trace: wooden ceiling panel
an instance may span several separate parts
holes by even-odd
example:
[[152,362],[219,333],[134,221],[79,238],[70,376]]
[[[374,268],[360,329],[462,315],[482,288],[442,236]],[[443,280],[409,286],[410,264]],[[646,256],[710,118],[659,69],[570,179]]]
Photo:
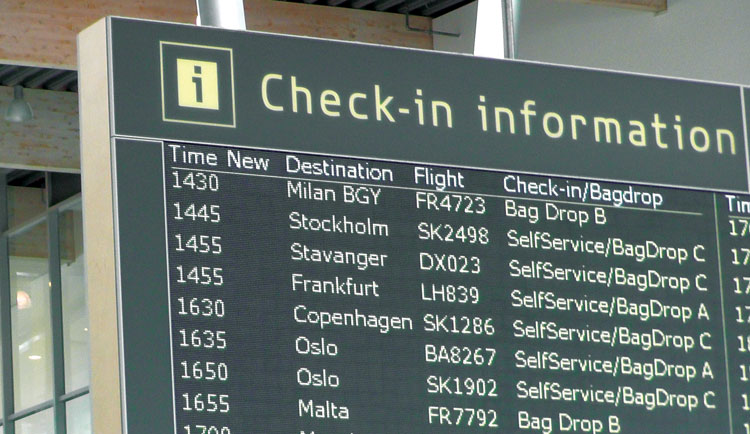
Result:
[[667,10],[667,6],[668,0],[571,0],[580,3],[611,6],[643,10],[657,12],[662,12]]
[[[196,2],[168,0],[2,0],[0,4],[0,64],[17,64],[76,69],[76,37],[79,32],[102,17],[110,15],[187,23],[194,23],[196,15]],[[255,30],[428,49],[433,48],[430,35],[406,30],[403,15],[266,0],[244,0],[248,30]],[[414,17],[415,24],[424,28],[430,28],[431,19]]]
[[[30,105],[34,113],[34,119],[23,123],[12,123],[0,118],[0,167],[18,169],[67,172],[80,172],[77,93],[44,90],[26,89],[23,96]],[[4,111],[7,104],[13,98],[13,88],[0,85],[0,109]]]

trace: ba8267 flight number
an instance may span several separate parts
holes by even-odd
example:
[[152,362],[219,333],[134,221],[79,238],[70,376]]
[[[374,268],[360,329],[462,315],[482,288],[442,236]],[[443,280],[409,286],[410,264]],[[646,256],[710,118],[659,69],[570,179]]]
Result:
[[472,366],[492,366],[495,360],[497,352],[495,348],[487,347],[473,347],[453,345],[445,345],[425,344],[425,362],[431,363]]

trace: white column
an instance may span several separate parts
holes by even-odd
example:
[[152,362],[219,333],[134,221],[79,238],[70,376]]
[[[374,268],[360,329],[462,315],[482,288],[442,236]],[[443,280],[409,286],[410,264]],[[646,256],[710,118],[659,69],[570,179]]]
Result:
[[513,30],[512,25],[514,16],[512,12],[513,6],[516,2],[512,0],[477,0],[477,1],[433,20],[433,30],[461,34],[457,37],[435,34],[433,38],[434,50],[471,54],[478,56],[494,58],[514,58]]
[[246,30],[246,26],[243,0],[196,0],[196,4],[198,13],[196,24],[204,26],[218,27],[229,29]]

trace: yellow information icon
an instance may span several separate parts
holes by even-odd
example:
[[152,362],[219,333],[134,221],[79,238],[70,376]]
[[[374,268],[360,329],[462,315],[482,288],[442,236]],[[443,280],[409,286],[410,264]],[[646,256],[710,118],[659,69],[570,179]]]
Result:
[[177,58],[177,79],[178,105],[182,107],[196,108],[214,110],[219,110],[219,99],[218,68],[217,63],[208,61],[201,61],[181,58]]
[[163,121],[219,127],[236,128],[233,62],[233,52],[231,48],[198,45],[179,42],[160,41],[161,92],[162,116]]

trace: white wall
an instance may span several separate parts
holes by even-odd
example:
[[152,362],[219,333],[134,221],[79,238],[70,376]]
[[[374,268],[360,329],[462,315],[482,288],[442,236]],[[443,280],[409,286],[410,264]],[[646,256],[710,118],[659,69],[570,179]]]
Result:
[[504,24],[503,17],[503,2],[499,0],[478,0],[433,20],[433,29],[439,31],[460,34],[458,37],[447,35],[433,34],[433,43],[435,51],[441,51],[470,54],[482,57],[499,58],[505,58]]
[[473,54],[474,50],[475,34],[477,18],[477,1],[467,5],[452,12],[437,18],[433,21],[433,29],[438,31],[461,34],[457,37],[437,34],[433,35],[433,40],[434,50],[439,51]]
[[576,65],[750,85],[750,0],[669,0],[669,11],[659,14],[601,6],[587,5],[555,0],[521,0],[522,7],[518,23],[517,58],[555,63]]

